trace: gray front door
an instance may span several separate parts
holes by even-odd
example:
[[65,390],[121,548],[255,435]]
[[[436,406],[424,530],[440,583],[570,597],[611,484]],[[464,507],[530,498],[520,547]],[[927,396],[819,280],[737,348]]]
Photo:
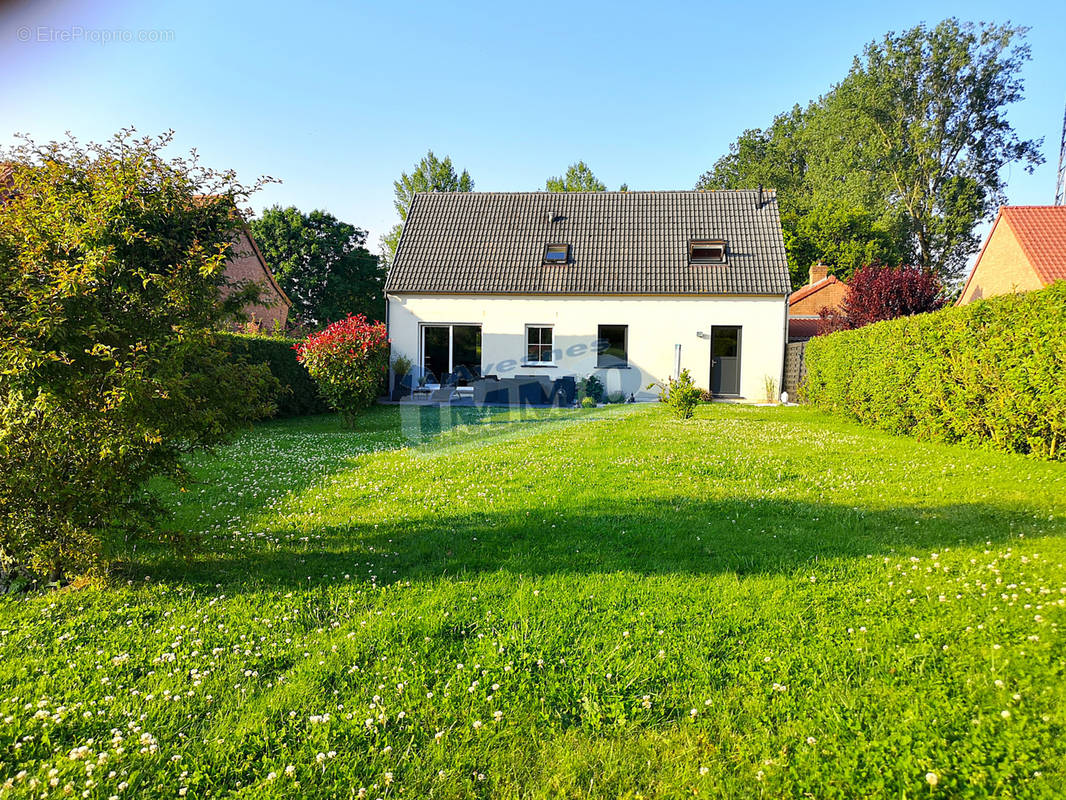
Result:
[[739,396],[741,326],[712,326],[711,343],[711,375],[710,386],[712,394],[726,396]]

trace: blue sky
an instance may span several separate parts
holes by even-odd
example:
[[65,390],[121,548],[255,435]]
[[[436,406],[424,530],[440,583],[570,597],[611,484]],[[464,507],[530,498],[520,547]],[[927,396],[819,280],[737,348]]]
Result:
[[[1043,139],[1046,164],[1030,177],[1017,167],[1006,170],[1010,203],[1041,204],[1052,202],[1066,90],[1066,2],[887,3],[868,8],[856,3],[702,2],[373,3],[205,2],[0,2],[0,143],[9,143],[17,130],[47,140],[69,130],[83,140],[102,139],[128,124],[147,134],[174,128],[180,150],[196,147],[207,164],[235,169],[246,182],[267,174],[284,181],[256,195],[255,209],[276,203],[323,209],[370,231],[371,248],[393,223],[392,181],[431,148],[470,171],[478,190],[537,190],[574,160],[584,159],[611,189],[688,189],[744,129],[767,124],[776,113],[817,96],[842,77],[865,43],[887,32],[954,15],[969,20],[1008,21],[1029,26],[1033,60],[1025,67],[1026,99],[1008,112],[1020,135]],[[102,41],[116,30],[165,41]]]

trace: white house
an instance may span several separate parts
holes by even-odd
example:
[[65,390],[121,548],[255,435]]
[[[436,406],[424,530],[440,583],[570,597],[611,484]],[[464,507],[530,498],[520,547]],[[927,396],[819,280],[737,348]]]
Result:
[[647,400],[658,396],[646,387],[687,367],[697,384],[718,396],[762,400],[767,377],[780,386],[787,330],[789,278],[776,198],[771,191],[700,192],[428,193],[415,195],[386,285],[389,330],[394,356],[407,355],[432,386],[448,375],[514,377],[599,376],[608,389]]

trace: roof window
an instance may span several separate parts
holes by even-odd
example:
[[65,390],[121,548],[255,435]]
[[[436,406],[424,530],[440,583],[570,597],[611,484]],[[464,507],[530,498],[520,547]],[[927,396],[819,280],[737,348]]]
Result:
[[722,240],[692,240],[689,246],[689,262],[696,264],[726,264],[726,242]]
[[544,263],[549,264],[567,263],[569,259],[569,244],[561,243],[551,244],[546,246],[544,254]]

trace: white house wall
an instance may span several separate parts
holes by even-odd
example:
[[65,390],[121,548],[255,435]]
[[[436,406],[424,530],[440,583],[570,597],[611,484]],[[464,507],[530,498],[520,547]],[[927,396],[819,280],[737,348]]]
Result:
[[[681,344],[681,368],[688,368],[699,387],[710,387],[710,340],[696,334],[710,334],[712,325],[741,325],[740,391],[742,396],[754,401],[765,398],[765,379],[769,375],[779,386],[783,369],[786,311],[784,297],[730,297],[504,296],[442,296],[402,295],[389,297],[389,327],[393,357],[403,354],[420,366],[420,324],[478,324],[482,326],[482,373],[507,377],[533,375],[582,377],[595,373],[603,379],[608,391],[632,392],[639,399],[652,399],[658,392],[645,389],[651,381],[665,381],[674,371],[675,345]],[[597,369],[596,338],[600,325],[628,325],[628,369]],[[527,325],[552,325],[556,359],[554,367],[524,366]]]

